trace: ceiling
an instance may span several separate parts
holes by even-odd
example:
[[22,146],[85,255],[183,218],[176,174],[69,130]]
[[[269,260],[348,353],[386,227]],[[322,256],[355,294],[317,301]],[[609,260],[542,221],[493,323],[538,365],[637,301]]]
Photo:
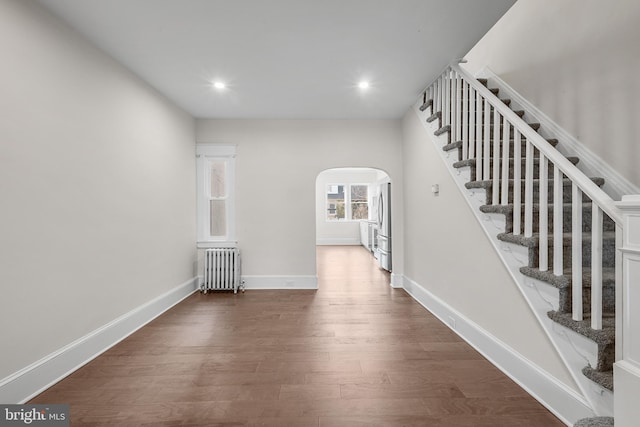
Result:
[[[464,56],[516,0],[36,0],[195,118],[270,118],[339,119],[400,118],[415,101],[421,91],[448,63]],[[217,90],[211,86],[213,80],[224,82],[227,88]],[[358,84],[363,79],[370,83],[368,90],[359,89]]]

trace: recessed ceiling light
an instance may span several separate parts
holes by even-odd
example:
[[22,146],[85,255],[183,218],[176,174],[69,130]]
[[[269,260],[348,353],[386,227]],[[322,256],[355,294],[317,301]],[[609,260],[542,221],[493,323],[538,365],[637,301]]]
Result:
[[226,86],[223,82],[217,81],[213,83],[213,86],[217,89],[224,89]]
[[367,81],[362,81],[358,83],[358,87],[361,89],[365,89],[369,88],[369,82]]

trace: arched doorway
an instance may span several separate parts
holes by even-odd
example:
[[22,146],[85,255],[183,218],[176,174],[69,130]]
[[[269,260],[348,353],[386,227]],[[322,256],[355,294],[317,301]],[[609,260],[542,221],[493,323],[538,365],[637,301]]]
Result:
[[390,204],[390,177],[386,172],[375,168],[359,167],[330,168],[319,173],[316,179],[316,246],[328,246],[345,245],[362,246],[369,251],[381,268],[388,271],[392,270]]

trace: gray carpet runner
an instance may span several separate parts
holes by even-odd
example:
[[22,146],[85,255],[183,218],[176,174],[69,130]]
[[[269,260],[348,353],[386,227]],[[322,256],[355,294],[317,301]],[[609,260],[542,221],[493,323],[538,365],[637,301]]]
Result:
[[575,423],[574,427],[614,427],[614,419],[610,417],[593,417],[595,418],[582,419]]
[[[604,214],[603,243],[603,329],[598,331],[591,329],[590,325],[591,277],[590,267],[591,247],[591,202],[583,197],[583,222],[582,226],[583,238],[583,300],[584,320],[579,322],[572,319],[571,270],[571,200],[572,194],[569,180],[563,179],[563,231],[564,235],[563,262],[563,276],[557,276],[552,273],[553,265],[553,249],[551,243],[549,249],[549,271],[541,271],[538,267],[538,235],[539,201],[538,179],[534,179],[534,235],[529,238],[513,234],[513,188],[519,184],[524,195],[524,159],[522,159],[522,178],[520,182],[514,182],[512,174],[509,178],[509,205],[493,205],[491,199],[493,180],[475,180],[476,159],[462,159],[462,141],[451,141],[451,126],[442,126],[442,115],[440,111],[434,111],[433,102],[425,99],[421,111],[430,110],[432,114],[426,121],[438,123],[437,136],[444,136],[448,138],[443,150],[456,154],[459,161],[453,165],[457,168],[469,167],[471,172],[471,180],[465,185],[469,189],[486,189],[486,204],[480,208],[481,212],[504,214],[506,219],[506,231],[498,235],[499,240],[523,246],[528,249],[528,264],[520,269],[523,275],[548,283],[559,290],[559,310],[547,312],[550,319],[596,342],[598,349],[598,360],[596,366],[585,366],[582,372],[585,376],[603,387],[613,391],[613,369],[615,341],[615,318],[614,314],[615,302],[614,264],[615,258],[615,223]],[[575,427],[590,427],[613,426],[613,419],[599,417],[579,421]],[[550,237],[553,232],[552,210],[553,206],[553,166],[549,163],[549,219],[548,224]],[[539,177],[539,153],[535,153],[534,176]],[[493,155],[494,134],[493,123],[489,123],[491,139],[490,155]],[[604,178],[592,177],[592,181],[600,187],[604,184]],[[504,143],[502,136],[503,130],[501,125],[497,135],[500,146]],[[554,148],[559,143],[557,139],[546,139]],[[567,157],[574,165],[579,163],[578,157]],[[522,154],[524,158],[526,140],[522,138]],[[533,123],[531,127],[538,132],[540,123]],[[522,118],[526,112],[518,109],[517,114]],[[501,99],[508,107],[511,103],[510,99]],[[510,152],[513,155],[513,134],[510,140],[511,147]],[[497,97],[500,89],[490,89]],[[487,86],[487,80],[479,79],[480,83]],[[493,157],[489,170],[493,173]],[[514,161],[513,156],[509,161],[513,165]],[[524,217],[524,206],[521,210]]]

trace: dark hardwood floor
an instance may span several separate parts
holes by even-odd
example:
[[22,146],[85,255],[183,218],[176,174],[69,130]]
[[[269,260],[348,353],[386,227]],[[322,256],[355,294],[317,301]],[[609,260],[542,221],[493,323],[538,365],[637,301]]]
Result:
[[401,290],[390,289],[388,274],[377,267],[372,256],[362,247],[318,247],[319,291],[248,291],[244,294],[195,294],[62,381],[36,397],[30,403],[70,403],[71,426],[317,426],[470,426],[549,427],[565,425]]

